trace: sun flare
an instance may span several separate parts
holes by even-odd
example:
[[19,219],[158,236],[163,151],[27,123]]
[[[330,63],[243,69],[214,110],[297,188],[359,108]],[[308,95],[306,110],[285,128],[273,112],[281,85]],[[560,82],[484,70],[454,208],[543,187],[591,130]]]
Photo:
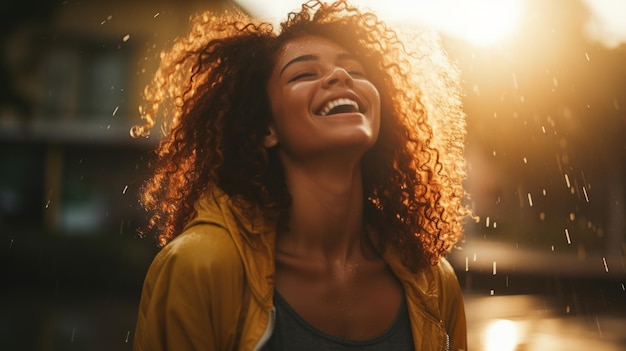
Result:
[[[349,2],[363,9],[369,9],[378,14],[380,18],[391,24],[409,25],[438,31],[445,35],[465,40],[479,46],[484,46],[492,44],[504,39],[515,30],[521,17],[522,6],[523,0],[440,0],[436,1],[428,0],[353,0]],[[278,21],[288,12],[299,8],[303,0],[279,0],[272,2],[271,7],[259,0],[237,0],[236,2],[254,16],[265,20]]]

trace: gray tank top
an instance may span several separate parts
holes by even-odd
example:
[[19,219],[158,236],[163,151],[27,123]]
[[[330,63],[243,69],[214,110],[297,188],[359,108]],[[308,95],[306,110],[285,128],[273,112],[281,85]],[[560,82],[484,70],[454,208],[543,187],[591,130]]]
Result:
[[402,302],[401,307],[392,325],[380,336],[366,340],[351,340],[329,335],[313,327],[297,314],[279,293],[275,291],[274,296],[274,303],[276,310],[275,328],[270,339],[262,350],[267,351],[289,351],[296,350],[300,351],[341,350],[357,350],[374,351],[383,350],[387,351],[392,350],[404,351],[415,350],[405,296]]

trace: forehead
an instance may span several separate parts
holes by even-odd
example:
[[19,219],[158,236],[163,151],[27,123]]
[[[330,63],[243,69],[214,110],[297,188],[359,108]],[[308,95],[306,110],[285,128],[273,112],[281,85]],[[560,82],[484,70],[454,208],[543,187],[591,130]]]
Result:
[[274,65],[279,66],[296,58],[303,55],[313,55],[321,57],[328,56],[334,57],[340,54],[346,54],[349,52],[340,45],[333,41],[324,37],[309,35],[304,35],[288,40],[279,51]]

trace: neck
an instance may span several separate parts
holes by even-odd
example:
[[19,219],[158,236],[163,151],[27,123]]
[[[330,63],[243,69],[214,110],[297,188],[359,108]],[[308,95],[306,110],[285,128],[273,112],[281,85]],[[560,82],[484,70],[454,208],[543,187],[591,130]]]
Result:
[[292,197],[288,227],[288,232],[280,234],[277,243],[277,249],[287,254],[326,260],[326,261],[341,264],[362,253],[363,223],[363,196],[360,164],[351,165],[340,165],[336,164],[331,167],[299,167],[289,163],[285,168],[287,185]]

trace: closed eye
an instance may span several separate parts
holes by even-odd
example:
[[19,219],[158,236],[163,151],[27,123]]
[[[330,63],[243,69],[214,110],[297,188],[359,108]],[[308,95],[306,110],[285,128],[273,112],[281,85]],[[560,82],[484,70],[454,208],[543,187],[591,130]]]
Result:
[[356,70],[351,70],[347,72],[351,75],[351,76],[361,78],[367,78],[366,74],[362,71]]
[[297,74],[288,80],[288,82],[291,82],[299,80],[305,78],[309,77],[314,76],[314,73],[306,72],[301,73]]

